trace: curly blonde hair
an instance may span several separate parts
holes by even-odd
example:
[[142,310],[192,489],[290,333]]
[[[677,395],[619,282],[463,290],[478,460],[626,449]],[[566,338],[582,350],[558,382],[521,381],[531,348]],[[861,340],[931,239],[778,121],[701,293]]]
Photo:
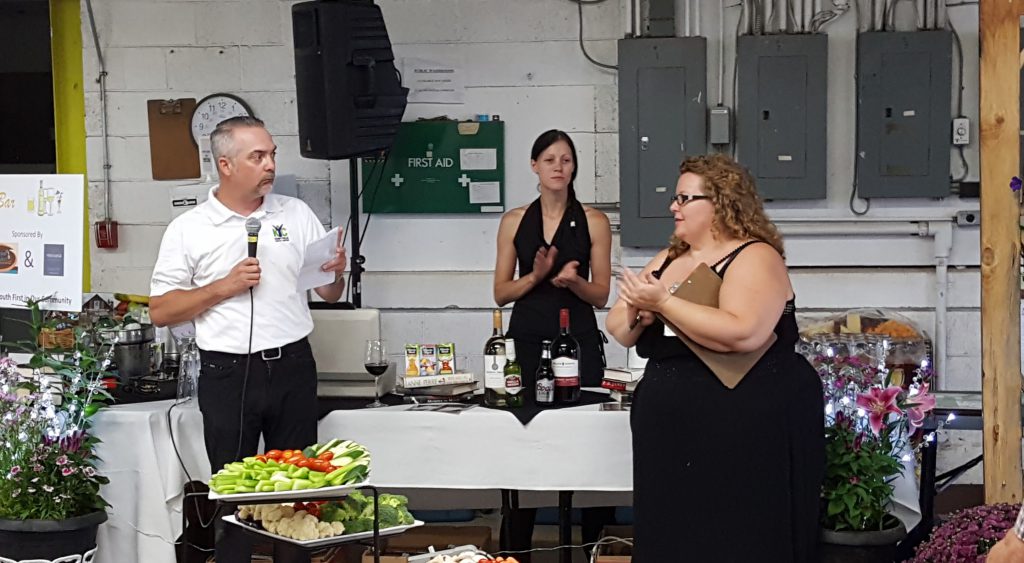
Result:
[[[729,237],[741,240],[757,239],[768,243],[784,256],[784,249],[781,235],[776,227],[768,218],[764,211],[763,204],[757,193],[753,178],[747,170],[733,159],[723,154],[688,157],[680,166],[680,174],[692,173],[702,177],[704,193],[710,197],[715,209],[712,230]],[[669,256],[673,259],[685,253],[690,246],[673,235],[670,240]]]

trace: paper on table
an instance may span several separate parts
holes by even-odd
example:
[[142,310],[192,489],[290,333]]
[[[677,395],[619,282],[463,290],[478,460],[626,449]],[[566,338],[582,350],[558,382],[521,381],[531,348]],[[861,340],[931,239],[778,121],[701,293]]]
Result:
[[309,244],[305,250],[303,263],[300,269],[297,285],[297,291],[304,291],[332,283],[335,278],[335,273],[322,271],[321,266],[334,258],[339,229],[335,227],[322,238]]

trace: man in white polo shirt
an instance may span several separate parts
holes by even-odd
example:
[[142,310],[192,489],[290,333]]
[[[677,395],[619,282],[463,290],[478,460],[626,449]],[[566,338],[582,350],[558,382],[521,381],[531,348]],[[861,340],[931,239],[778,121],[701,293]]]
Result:
[[[194,320],[202,364],[198,396],[204,423],[204,440],[213,472],[225,464],[256,453],[261,432],[267,449],[301,449],[317,441],[316,367],[306,336],[314,329],[305,293],[297,290],[298,274],[307,244],[324,236],[325,230],[312,210],[301,200],[271,193],[275,176],[276,145],[261,121],[250,116],[225,120],[211,133],[211,145],[220,180],[207,201],[172,221],[165,232],[151,282],[150,318],[158,327]],[[246,535],[238,530],[219,529],[215,554],[218,563],[250,563],[251,543]],[[315,289],[323,300],[334,303],[343,295],[346,258],[340,231],[335,258],[321,267],[335,274],[335,282]],[[256,258],[247,258],[246,221],[252,217],[261,221]],[[279,552],[282,561],[309,561],[308,554]]]

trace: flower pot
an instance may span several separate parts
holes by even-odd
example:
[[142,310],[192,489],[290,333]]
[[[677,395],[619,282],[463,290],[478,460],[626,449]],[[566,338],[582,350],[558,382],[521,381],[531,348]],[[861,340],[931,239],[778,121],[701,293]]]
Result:
[[906,537],[907,531],[903,523],[897,520],[898,525],[883,530],[861,531],[838,531],[823,529],[821,550],[822,554],[822,563],[891,563],[896,559],[897,544]]
[[72,556],[79,556],[84,562],[86,553],[95,550],[97,529],[107,518],[107,512],[101,510],[84,515],[63,520],[8,520],[0,519],[0,557],[18,561],[22,560],[47,561]]

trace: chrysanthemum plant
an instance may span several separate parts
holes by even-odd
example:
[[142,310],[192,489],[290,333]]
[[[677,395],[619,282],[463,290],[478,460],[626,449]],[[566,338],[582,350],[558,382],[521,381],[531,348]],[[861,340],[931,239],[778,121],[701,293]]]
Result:
[[37,301],[29,301],[33,341],[13,344],[15,348],[31,354],[29,362],[19,367],[10,357],[0,357],[0,519],[20,519],[61,520],[90,513],[109,506],[100,495],[100,487],[109,480],[97,473],[95,449],[98,439],[89,434],[90,418],[109,397],[103,386],[103,378],[110,375],[108,369],[111,360],[112,343],[95,352],[83,345],[81,330],[76,328],[75,345],[70,349],[44,349],[38,345],[38,335],[43,326],[43,314]]

